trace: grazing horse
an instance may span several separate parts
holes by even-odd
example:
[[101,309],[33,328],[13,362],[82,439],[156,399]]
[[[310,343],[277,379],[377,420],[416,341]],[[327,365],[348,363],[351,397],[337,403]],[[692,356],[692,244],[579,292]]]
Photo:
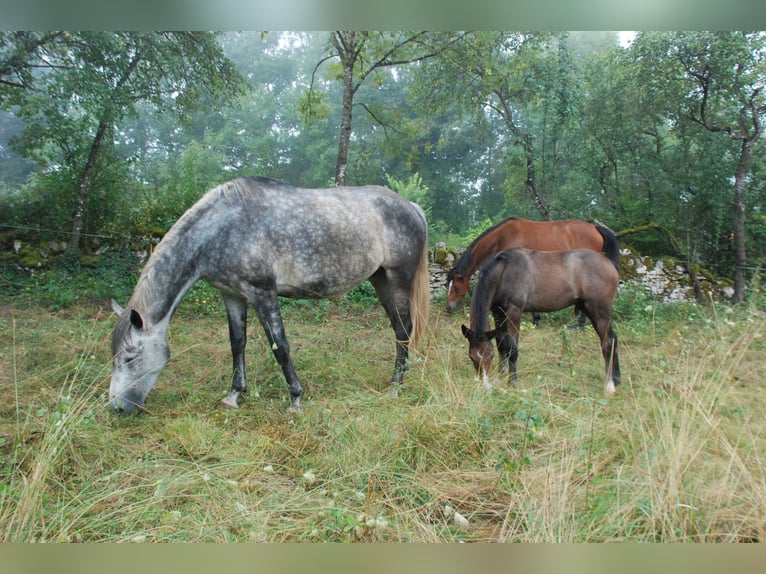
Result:
[[119,317],[112,335],[113,366],[108,401],[113,409],[130,413],[144,410],[144,401],[169,358],[168,327],[175,310],[191,286],[203,278],[222,293],[227,314],[233,362],[232,390],[222,401],[223,406],[236,408],[239,395],[246,390],[244,358],[248,305],[253,305],[289,387],[292,408],[299,409],[302,388],[293,366],[277,297],[322,298],[343,294],[369,278],[394,330],[397,351],[391,384],[394,393],[408,367],[409,349],[416,345],[427,317],[429,300],[427,223],[422,209],[390,190],[378,186],[299,189],[268,178],[246,177],[212,188],[173,225],[148,259],[125,310],[113,301],[113,307]]
[[[448,312],[454,311],[469,289],[469,283],[472,276],[488,259],[503,250],[515,247],[522,247],[540,251],[561,251],[582,248],[600,252],[604,251],[615,267],[619,269],[619,246],[617,238],[611,230],[600,224],[578,220],[534,221],[516,217],[511,217],[488,229],[478,236],[461,255],[455,266],[447,275],[448,293],[446,308]],[[581,316],[581,325],[586,319]]]
[[[573,305],[590,319],[599,337],[606,366],[605,394],[612,395],[621,379],[617,349],[617,337],[612,328],[611,312],[618,285],[618,272],[609,260],[601,254],[587,249],[551,252],[540,252],[522,248],[514,248],[499,253],[482,268],[471,301],[470,315],[471,327],[462,326],[462,332],[469,342],[469,355],[486,388],[491,388],[488,373],[494,357],[492,338],[497,339],[500,360],[501,372],[505,370],[507,360],[512,380],[516,379],[520,317],[523,311],[552,312]],[[495,320],[495,329],[490,331],[488,327],[490,312]]]

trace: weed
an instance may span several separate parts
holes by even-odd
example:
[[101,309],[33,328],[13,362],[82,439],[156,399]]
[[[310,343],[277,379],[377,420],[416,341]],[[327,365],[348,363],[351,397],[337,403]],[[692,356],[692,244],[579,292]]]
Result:
[[147,400],[152,414],[123,418],[108,411],[109,337],[114,318],[89,306],[55,310],[7,304],[0,315],[0,387],[11,399],[0,410],[0,537],[4,541],[180,541],[191,542],[266,541],[393,542],[397,541],[698,542],[763,540],[766,529],[766,480],[763,382],[766,378],[766,329],[757,309],[747,306],[727,309],[689,307],[648,309],[646,300],[627,301],[618,324],[624,381],[614,398],[601,398],[603,365],[593,332],[570,331],[572,314],[546,317],[540,327],[524,329],[518,381],[485,393],[470,364],[459,328],[465,317],[441,315],[436,306],[424,350],[415,355],[398,399],[387,393],[395,346],[389,323],[378,305],[365,306],[353,297],[334,301],[287,304],[284,314],[297,369],[307,391],[302,414],[288,414],[289,394],[256,317],[252,319],[247,355],[250,389],[238,411],[221,410],[216,403],[228,392],[230,360],[226,323],[219,299],[207,300],[208,288],[201,285],[170,325],[172,358]]

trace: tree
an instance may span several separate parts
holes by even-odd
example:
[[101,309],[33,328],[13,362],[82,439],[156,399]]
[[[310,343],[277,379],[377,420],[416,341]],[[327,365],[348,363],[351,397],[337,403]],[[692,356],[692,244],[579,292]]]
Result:
[[735,299],[741,301],[745,296],[747,259],[746,242],[747,194],[748,180],[755,147],[761,138],[766,112],[766,35],[762,33],[728,32],[694,32],[690,33],[641,33],[631,47],[637,63],[653,78],[649,87],[656,90],[673,90],[672,98],[678,107],[668,112],[674,123],[691,123],[710,133],[726,137],[733,145],[730,153],[734,159],[732,204],[732,230],[735,264],[734,277]]
[[[329,36],[328,53],[316,66],[314,76],[323,63],[337,58],[340,63],[339,77],[343,85],[341,120],[335,176],[335,185],[344,185],[346,181],[346,173],[352,130],[352,113],[356,94],[365,81],[380,70],[424,61],[443,49],[429,40],[432,36],[425,32],[406,33],[400,32],[332,31]],[[310,104],[315,98],[312,82],[308,97]]]
[[501,121],[505,132],[499,136],[520,151],[524,167],[523,185],[543,219],[551,219],[549,208],[538,189],[537,164],[539,160],[535,132],[529,112],[539,101],[539,95],[546,92],[545,80],[552,78],[545,70],[549,63],[546,59],[557,57],[556,52],[548,50],[549,33],[503,32],[476,32],[463,35],[458,40],[449,43],[450,49],[443,51],[438,59],[422,70],[421,78],[432,101],[442,106],[452,106],[457,101],[476,114],[492,114]]
[[244,83],[231,62],[225,58],[214,34],[190,32],[102,32],[10,33],[2,32],[0,36],[0,105],[24,120],[26,129],[16,142],[17,148],[36,160],[43,170],[62,172],[76,198],[69,255],[76,258],[79,251],[88,204],[95,187],[110,183],[99,179],[113,164],[126,161],[113,153],[115,136],[124,117],[136,114],[139,102],[150,102],[159,113],[171,112],[183,118],[202,106],[212,109],[242,92]]

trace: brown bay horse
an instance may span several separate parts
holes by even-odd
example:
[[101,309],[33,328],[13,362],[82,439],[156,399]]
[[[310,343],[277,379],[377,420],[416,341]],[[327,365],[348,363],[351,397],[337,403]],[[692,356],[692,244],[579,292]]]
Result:
[[[523,311],[548,312],[560,310],[573,305],[587,316],[599,336],[606,373],[605,395],[612,395],[621,379],[617,348],[617,335],[613,332],[611,313],[619,279],[617,270],[605,256],[592,250],[578,249],[569,251],[541,252],[520,248],[501,251],[483,267],[471,300],[470,315],[471,328],[462,325],[462,332],[469,342],[469,355],[486,389],[491,387],[489,372],[494,356],[493,339],[497,340],[501,372],[508,369],[512,380],[516,379],[520,319]],[[494,317],[495,329],[489,330],[489,314]]]
[[488,229],[478,236],[461,255],[453,269],[448,272],[447,279],[449,292],[446,304],[446,311],[453,312],[468,292],[471,277],[489,258],[504,250],[515,247],[522,247],[539,251],[562,251],[582,248],[604,253],[617,269],[619,264],[619,245],[616,235],[604,225],[577,220],[535,221],[516,217],[511,217]]

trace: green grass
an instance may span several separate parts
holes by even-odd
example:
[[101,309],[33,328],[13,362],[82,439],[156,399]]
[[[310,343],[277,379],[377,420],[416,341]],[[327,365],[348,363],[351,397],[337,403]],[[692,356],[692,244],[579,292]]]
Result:
[[687,305],[667,308],[626,295],[628,303],[616,309],[623,381],[615,398],[603,399],[603,364],[593,330],[570,331],[571,312],[546,317],[538,330],[525,323],[521,335],[518,384],[484,392],[472,371],[459,324],[469,321],[465,309],[450,317],[434,302],[427,338],[397,399],[387,392],[394,359],[393,334],[381,309],[350,300],[286,306],[285,321],[296,367],[306,389],[302,414],[288,413],[288,391],[256,320],[251,319],[248,358],[249,391],[238,411],[222,410],[216,405],[229,389],[230,353],[223,309],[202,291],[183,304],[170,329],[171,359],[147,401],[148,415],[124,417],[110,413],[105,404],[110,375],[109,336],[114,319],[105,308],[79,307],[53,311],[33,306],[0,308],[0,471],[0,541],[184,541],[311,541],[686,542],[763,541],[766,534],[766,425],[766,332],[763,312],[751,307],[718,310]]

